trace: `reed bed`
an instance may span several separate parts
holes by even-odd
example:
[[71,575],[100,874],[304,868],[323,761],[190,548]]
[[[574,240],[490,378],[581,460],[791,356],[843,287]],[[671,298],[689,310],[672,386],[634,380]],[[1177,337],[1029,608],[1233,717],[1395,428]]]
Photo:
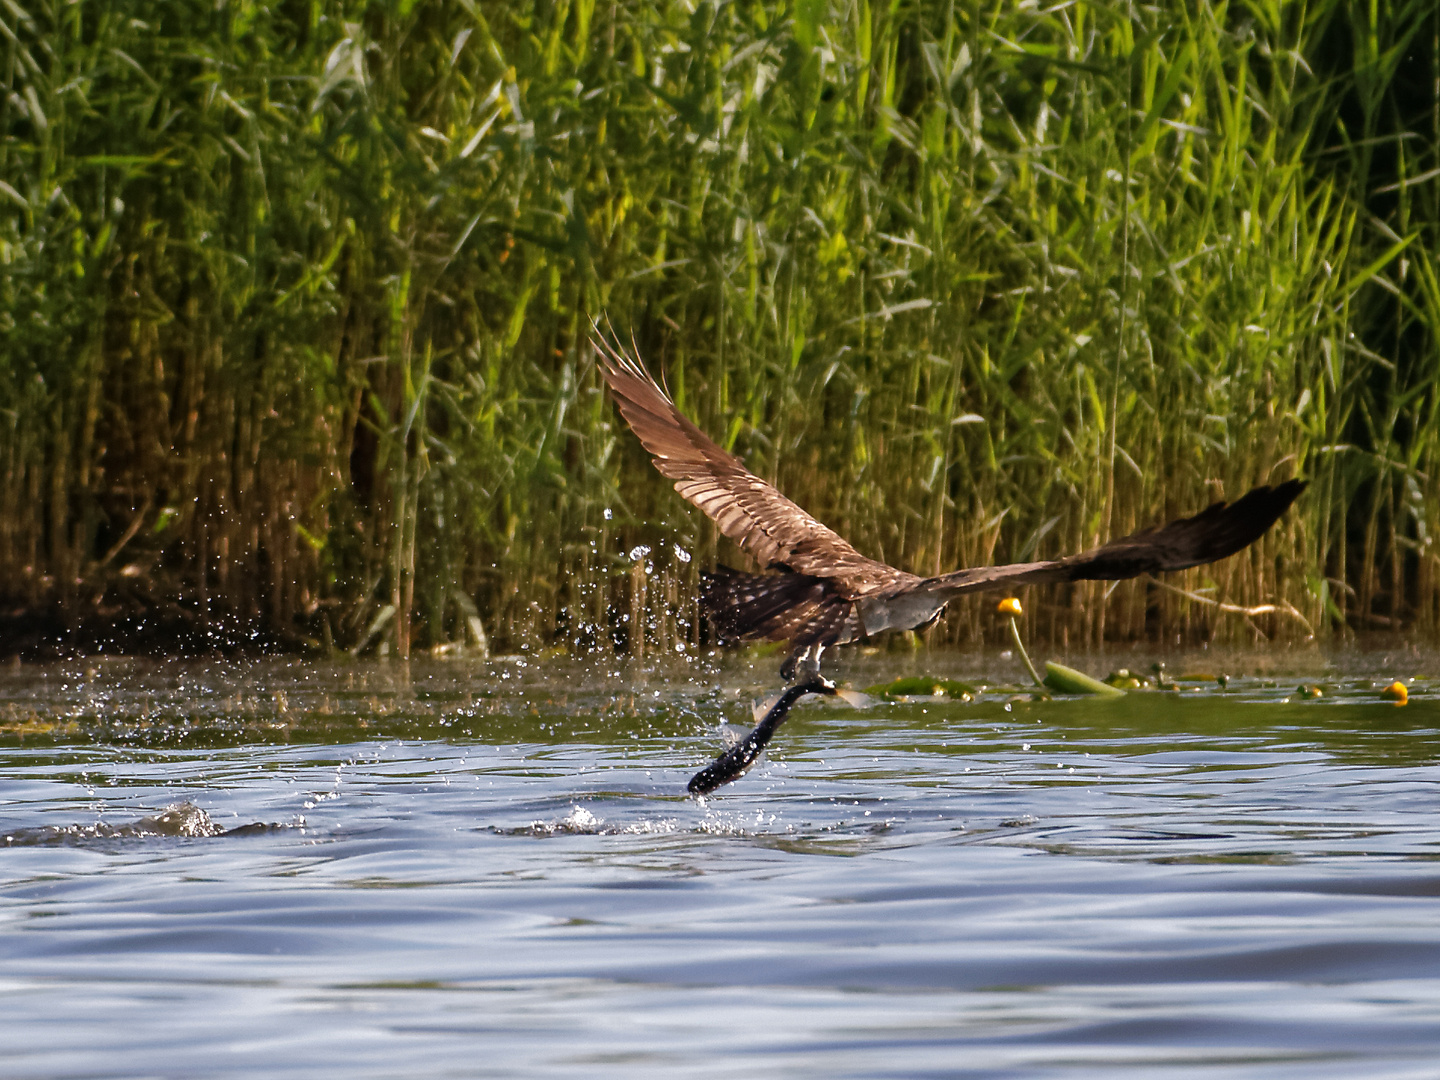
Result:
[[[1030,599],[1030,633],[1076,647],[1123,639],[1302,637],[1382,627],[1440,631],[1440,338],[1440,13],[1422,1],[1127,5],[822,0],[396,3],[39,1],[0,7],[5,93],[0,99],[0,577],[10,627],[53,624],[58,641],[123,617],[203,647],[258,641],[343,648],[664,649],[696,644],[695,575],[734,554],[654,473],[606,399],[588,341],[596,318],[633,340],[696,422],[866,552],[917,572],[1057,554],[1297,473],[1314,484],[1280,528],[1244,556],[1166,580],[1048,590]],[[985,602],[960,603],[932,639],[972,641],[998,631]]]

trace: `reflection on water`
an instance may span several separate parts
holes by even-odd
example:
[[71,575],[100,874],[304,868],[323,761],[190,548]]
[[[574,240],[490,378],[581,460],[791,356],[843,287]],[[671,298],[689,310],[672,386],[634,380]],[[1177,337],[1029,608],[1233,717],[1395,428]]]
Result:
[[[270,662],[245,667],[108,662],[6,672],[0,685],[0,983],[5,1077],[621,1076],[651,1066],[690,1076],[1414,1077],[1433,1075],[1440,1029],[1440,830],[1435,809],[1440,766],[1440,667],[1426,658],[1303,657],[1170,660],[1181,689],[1106,700],[1029,701],[997,660],[994,685],[970,703],[941,699],[799,706],[757,769],[705,801],[683,797],[685,781],[721,747],[720,724],[748,722],[750,700],[770,690],[770,665],[663,669],[586,668],[563,661],[371,666]],[[890,679],[920,660],[851,661],[856,686]],[[927,674],[981,681],[985,660],[930,656]],[[1416,676],[1408,706],[1380,703],[1378,685]]]

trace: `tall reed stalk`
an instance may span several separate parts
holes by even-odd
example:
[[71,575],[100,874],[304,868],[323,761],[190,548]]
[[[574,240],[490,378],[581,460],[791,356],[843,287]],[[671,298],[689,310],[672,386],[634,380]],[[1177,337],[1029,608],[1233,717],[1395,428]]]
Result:
[[[869,0],[368,4],[345,0],[36,3],[0,10],[0,408],[0,588],[13,615],[50,617],[62,638],[138,611],[201,643],[263,638],[397,652],[489,636],[498,647],[679,648],[700,640],[692,599],[699,569],[736,555],[660,481],[605,399],[587,342],[596,317],[632,334],[690,416],[868,553],[922,573],[1072,550],[1298,472],[1315,483],[1284,524],[1247,554],[1170,581],[1053,589],[1027,603],[1032,633],[1075,645],[1134,638],[1291,636],[1385,626],[1440,630],[1440,400],[1440,14],[1421,0],[1034,6],[975,0],[874,4]],[[994,630],[980,603],[959,605],[938,635],[965,642]],[[1281,611],[1246,619],[1214,603]]]

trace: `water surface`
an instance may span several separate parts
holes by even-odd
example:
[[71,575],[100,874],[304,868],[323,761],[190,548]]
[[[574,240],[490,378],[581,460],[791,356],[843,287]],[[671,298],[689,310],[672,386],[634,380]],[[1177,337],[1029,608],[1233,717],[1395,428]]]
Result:
[[[1440,688],[1433,659],[1307,655],[1169,659],[1182,689],[1117,699],[1037,701],[997,688],[975,698],[799,706],[758,768],[704,802],[684,797],[685,781],[721,749],[720,722],[748,722],[750,701],[774,685],[773,661],[650,668],[552,659],[389,664],[95,662],[5,671],[0,690],[0,1077],[623,1077],[650,1070],[689,1077],[1432,1077],[1440,1055]],[[915,674],[1016,679],[1012,664],[985,657],[934,654],[852,660],[838,669],[856,685]],[[1418,675],[1403,709],[1377,700],[1378,685]]]

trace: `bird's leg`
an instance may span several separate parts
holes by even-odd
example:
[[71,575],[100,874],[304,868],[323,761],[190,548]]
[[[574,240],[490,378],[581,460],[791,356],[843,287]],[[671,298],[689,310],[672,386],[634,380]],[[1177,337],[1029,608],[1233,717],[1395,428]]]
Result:
[[820,659],[826,645],[816,643],[808,646],[800,653],[792,653],[781,668],[781,677],[797,684],[817,681],[823,684],[829,683],[820,675]]

